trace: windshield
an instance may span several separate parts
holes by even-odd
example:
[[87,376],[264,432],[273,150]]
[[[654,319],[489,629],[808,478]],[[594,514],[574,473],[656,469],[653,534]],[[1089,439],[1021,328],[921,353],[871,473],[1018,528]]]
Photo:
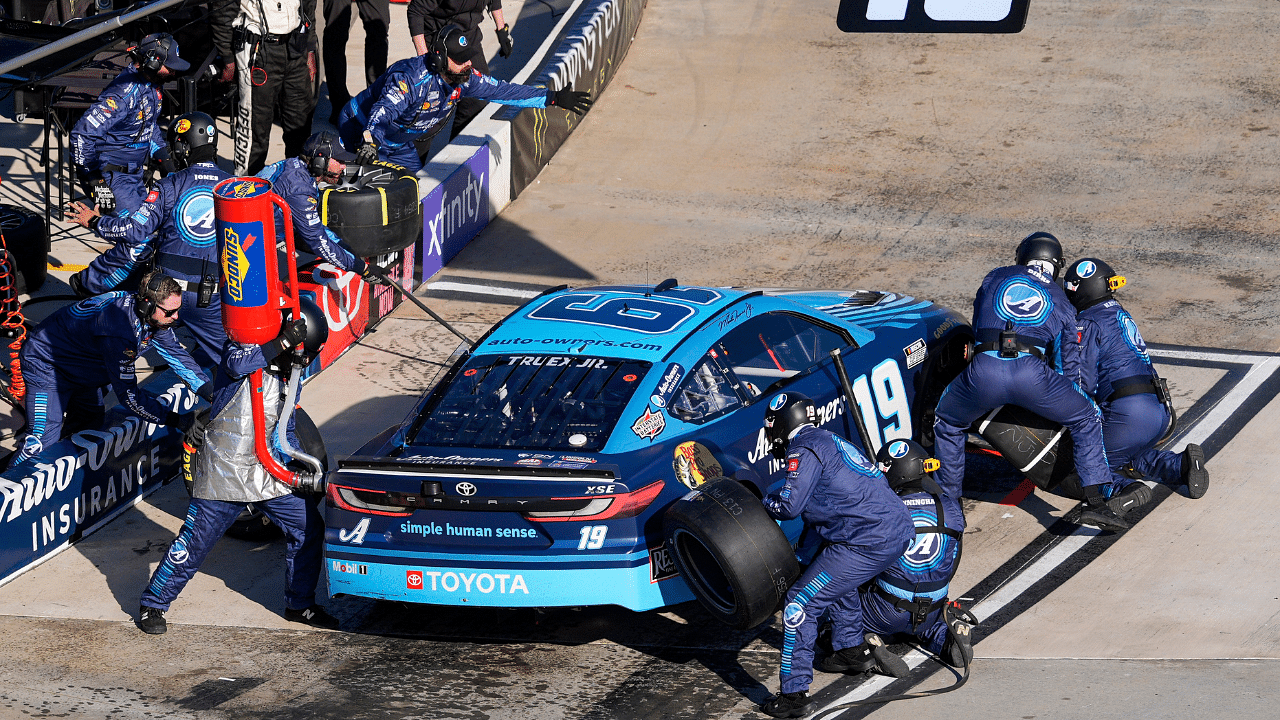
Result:
[[648,362],[577,356],[537,355],[489,355],[470,358],[435,403],[427,411],[411,444],[496,448],[595,451],[602,449],[621,413],[652,364]]

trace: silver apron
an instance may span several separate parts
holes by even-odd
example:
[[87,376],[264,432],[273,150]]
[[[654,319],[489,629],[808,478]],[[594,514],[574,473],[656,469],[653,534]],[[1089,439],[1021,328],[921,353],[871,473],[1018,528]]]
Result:
[[[251,402],[252,390],[250,381],[246,378],[240,385],[232,399],[206,427],[204,444],[197,455],[192,494],[194,498],[230,502],[253,502],[267,500],[290,494],[291,488],[272,477],[257,459]],[[263,372],[263,394],[268,448],[272,446],[272,438],[283,402],[284,383],[272,373]]]

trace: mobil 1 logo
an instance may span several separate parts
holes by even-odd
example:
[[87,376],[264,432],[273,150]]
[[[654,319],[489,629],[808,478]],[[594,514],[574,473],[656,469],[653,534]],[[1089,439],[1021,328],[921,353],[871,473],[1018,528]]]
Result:
[[953,33],[998,34],[1019,33],[1025,25],[1030,0],[841,0],[836,22],[841,31],[853,33]]

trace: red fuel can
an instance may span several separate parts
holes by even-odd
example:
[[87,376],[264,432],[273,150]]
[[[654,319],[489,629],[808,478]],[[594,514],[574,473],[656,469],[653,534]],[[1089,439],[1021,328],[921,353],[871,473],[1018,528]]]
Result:
[[[277,337],[282,325],[282,311],[291,308],[298,318],[296,267],[291,217],[288,205],[272,191],[269,181],[256,177],[236,177],[222,181],[214,189],[215,218],[221,266],[220,289],[223,321],[228,337],[238,343],[263,344]],[[280,208],[283,212],[288,265],[288,281],[280,279],[274,208]]]

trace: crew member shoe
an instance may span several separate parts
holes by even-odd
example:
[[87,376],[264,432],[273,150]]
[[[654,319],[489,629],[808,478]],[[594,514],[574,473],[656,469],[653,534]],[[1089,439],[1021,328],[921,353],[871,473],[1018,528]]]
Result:
[[971,636],[971,626],[961,618],[961,611],[957,603],[948,603],[944,608],[944,619],[948,628],[948,632],[941,655],[941,659],[950,666],[956,668],[966,667],[971,663],[973,655]]
[[287,620],[325,629],[336,630],[340,624],[339,620],[331,615],[320,604],[314,604],[307,608],[298,610],[286,608],[284,615]]
[[1082,508],[1076,520],[1077,524],[1098,528],[1103,530],[1114,531],[1126,530],[1132,527],[1130,523],[1120,516],[1105,503],[1094,506],[1086,506]]
[[761,712],[776,718],[798,718],[809,715],[811,700],[806,690],[794,693],[780,693],[772,697],[760,706]]
[[1106,506],[1118,515],[1122,516],[1127,513],[1141,508],[1151,501],[1153,495],[1150,487],[1142,481],[1135,481],[1125,486],[1118,494],[1106,501]]
[[877,634],[868,633],[864,636],[867,645],[871,646],[871,653],[875,661],[877,671],[884,675],[896,678],[905,677],[909,671],[908,665],[903,658],[894,653],[886,647],[883,641]]
[[1182,454],[1181,480],[1186,483],[1189,496],[1193,499],[1199,499],[1206,494],[1209,483],[1208,473],[1204,466],[1204,454],[1202,448],[1196,444],[1188,444]]
[[137,623],[138,627],[145,633],[154,635],[163,634],[167,631],[167,622],[164,616],[165,611],[156,608],[145,606],[141,606]]
[[869,643],[865,642],[858,646],[845,648],[826,657],[819,663],[818,669],[824,672],[833,673],[858,674],[873,670],[877,665],[877,661],[872,652],[872,647]]

